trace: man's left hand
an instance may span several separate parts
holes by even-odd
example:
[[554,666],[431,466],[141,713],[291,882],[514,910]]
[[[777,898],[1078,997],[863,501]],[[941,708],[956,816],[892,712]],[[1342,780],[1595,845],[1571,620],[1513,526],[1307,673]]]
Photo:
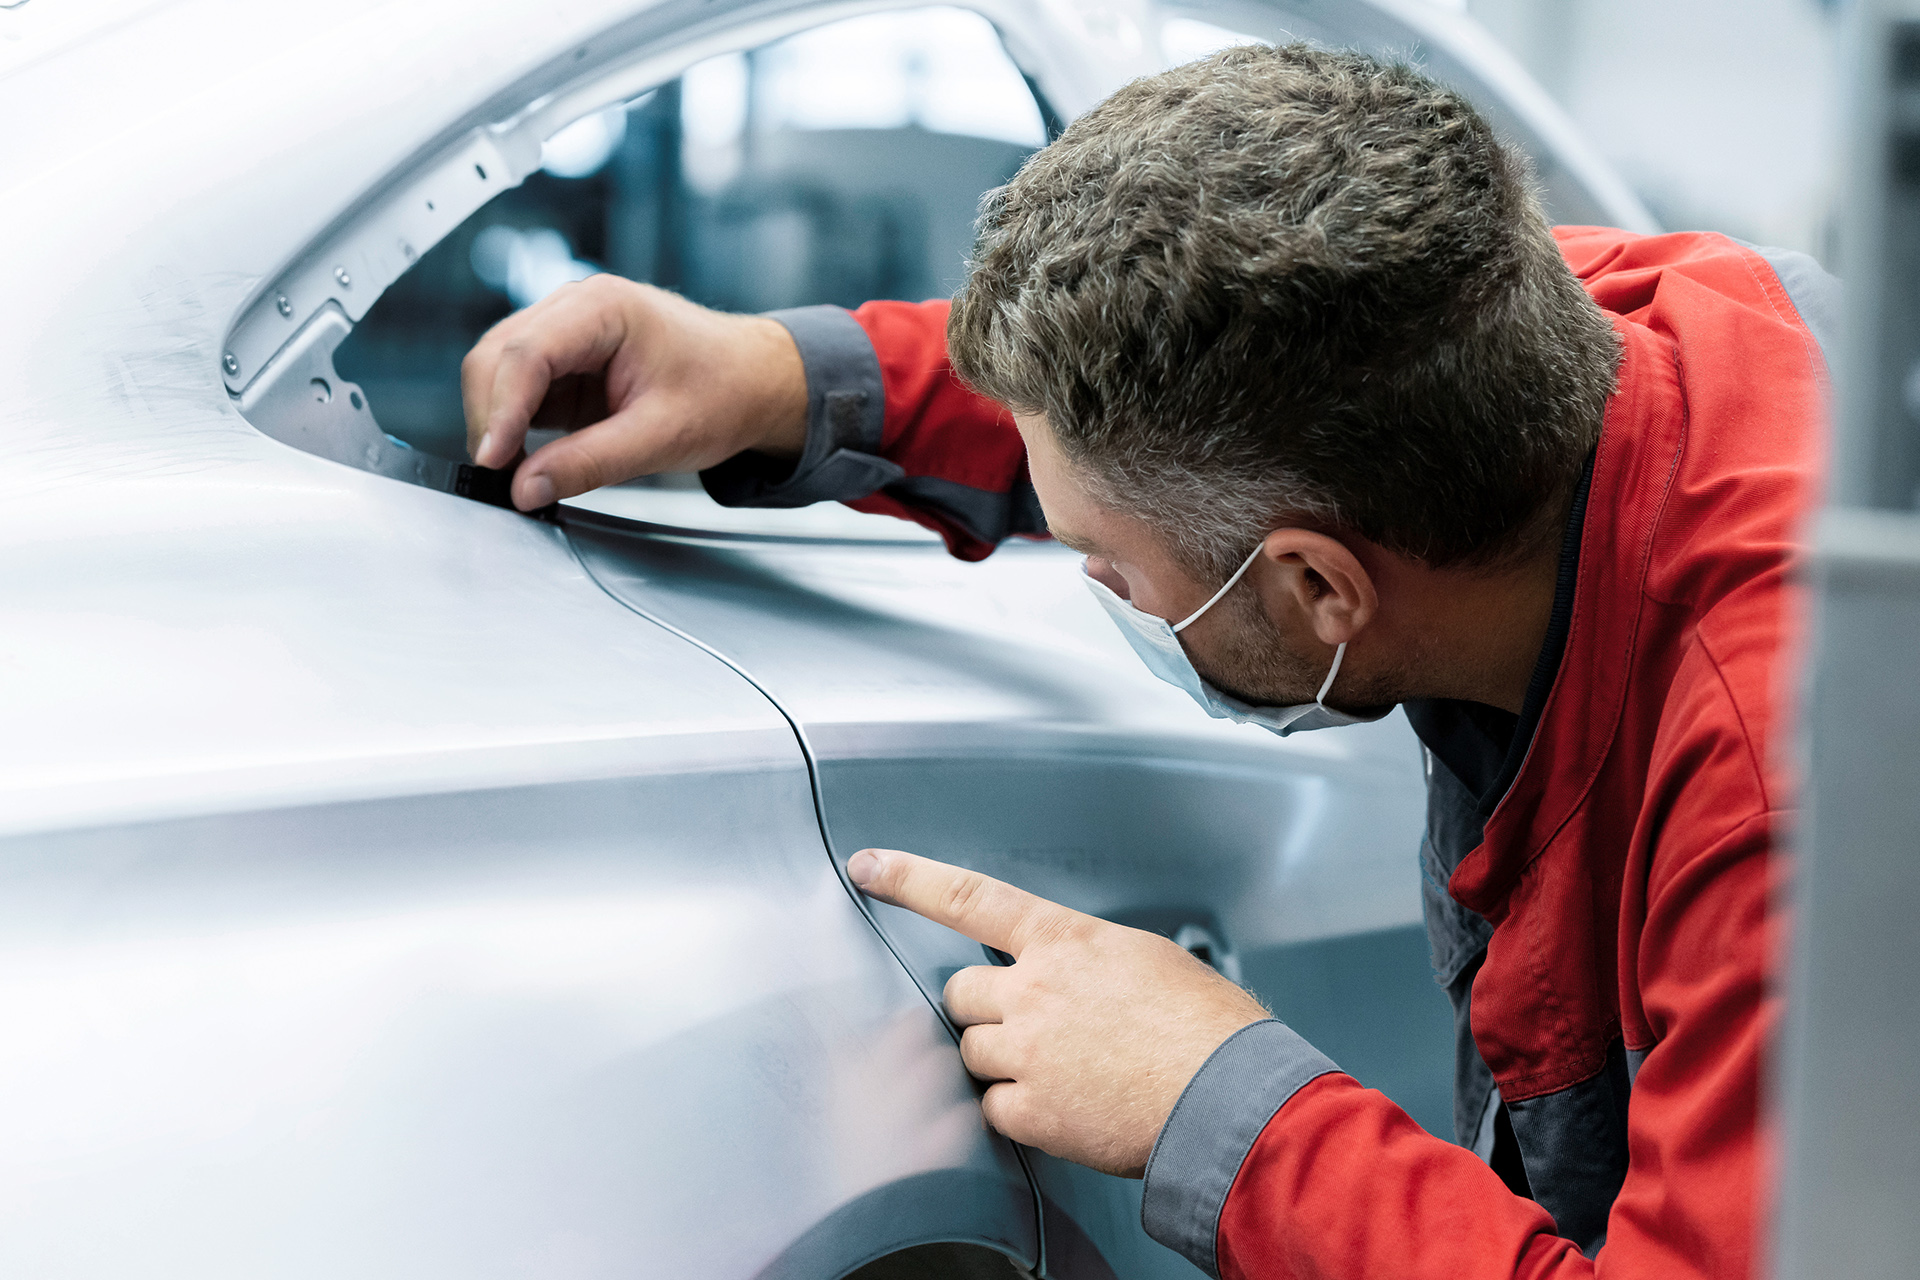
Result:
[[898,851],[869,849],[849,859],[848,876],[868,895],[915,912],[1014,957],[1012,966],[977,966],[958,971],[945,986],[944,1003],[962,1032],[961,1054],[969,1073],[991,1083],[981,1103],[988,1124],[1012,1140],[1108,1173],[1141,1177],[1156,1139],[1187,1083],[1216,1048],[1238,1029],[1270,1016],[1256,999],[1166,938],[1074,911],[975,872]]

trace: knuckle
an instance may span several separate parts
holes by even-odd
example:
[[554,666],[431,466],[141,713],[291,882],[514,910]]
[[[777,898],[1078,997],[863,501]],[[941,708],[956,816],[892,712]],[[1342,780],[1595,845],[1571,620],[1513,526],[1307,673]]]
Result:
[[1004,1085],[995,1085],[986,1090],[981,1101],[981,1108],[986,1121],[993,1129],[1002,1134],[1011,1137],[1022,1127],[1023,1111],[1019,1104],[1017,1091]]
[[1043,1017],[1060,1013],[1063,999],[1071,1003],[1076,986],[1073,973],[1043,966],[1028,966],[1032,969],[1003,1002],[1009,1019],[1022,1015]]
[[952,878],[943,888],[940,897],[940,907],[954,918],[963,919],[972,916],[981,906],[986,896],[987,884],[985,878],[971,872],[965,872]]
[[959,1002],[963,1002],[972,989],[976,981],[977,967],[962,968],[950,976],[943,988],[943,1000],[950,1005]]
[[609,469],[606,463],[595,451],[583,449],[578,451],[570,469],[577,480],[589,489],[597,489],[607,483]]
[[1047,946],[1086,941],[1090,938],[1089,918],[1056,905],[1032,913],[1028,920],[1027,937],[1029,945]]
[[1035,1060],[1035,1043],[1032,1035],[1007,1029],[1002,1035],[1000,1049],[1002,1058],[1012,1078],[1024,1077]]

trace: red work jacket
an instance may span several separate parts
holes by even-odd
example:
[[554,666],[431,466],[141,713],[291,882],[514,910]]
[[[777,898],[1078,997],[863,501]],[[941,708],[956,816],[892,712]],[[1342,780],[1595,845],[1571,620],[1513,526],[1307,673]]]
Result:
[[[1591,1257],[1466,1148],[1427,1134],[1387,1098],[1337,1070],[1313,1068],[1270,1114],[1257,1116],[1235,1168],[1215,1169],[1221,1191],[1210,1233],[1179,1243],[1200,1266],[1223,1277],[1747,1277],[1754,1272],[1767,1179],[1760,1064],[1779,1010],[1768,981],[1778,925],[1779,844],[1791,817],[1790,785],[1781,767],[1797,601],[1790,571],[1799,530],[1814,498],[1825,415],[1826,369],[1805,302],[1767,254],[1713,234],[1642,237],[1608,229],[1564,228],[1556,233],[1567,261],[1622,334],[1626,354],[1592,465],[1564,652],[1522,767],[1445,887],[1492,928],[1471,992],[1471,1035],[1508,1106],[1519,1108],[1594,1080],[1623,1056],[1631,1076],[1624,1123],[1625,1167]],[[877,356],[885,403],[874,482],[895,479],[850,504],[935,527],[958,557],[978,559],[1019,522],[967,520],[965,494],[1009,495],[1025,487],[1025,454],[1007,412],[960,387],[945,361],[945,304],[870,303],[853,314]]]

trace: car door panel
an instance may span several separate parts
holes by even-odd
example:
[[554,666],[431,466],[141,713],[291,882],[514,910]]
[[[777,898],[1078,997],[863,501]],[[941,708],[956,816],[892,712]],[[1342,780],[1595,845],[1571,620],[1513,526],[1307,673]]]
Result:
[[[613,594],[690,633],[740,665],[802,728],[817,766],[827,827],[837,858],[871,845],[900,847],[974,867],[1083,910],[1172,935],[1200,928],[1219,965],[1299,1004],[1360,1054],[1346,1063],[1367,1079],[1380,1064],[1442,1118],[1451,1021],[1422,963],[1403,974],[1353,961],[1379,951],[1401,961],[1418,934],[1416,847],[1423,807],[1418,751],[1403,720],[1285,739],[1205,719],[1182,694],[1150,678],[1079,584],[1076,559],[1051,546],[1011,545],[981,566],[953,562],[938,545],[779,541],[648,528],[572,509],[563,518],[585,565]],[[1050,1274],[1193,1275],[1192,1266],[1139,1231],[1139,1187],[1034,1153],[1031,1163],[1044,1194]],[[957,968],[990,960],[980,945],[904,911],[874,903],[873,916],[931,996]],[[1329,983],[1342,989],[1337,1015],[1312,1000]],[[1302,969],[1323,982],[1289,982]]]
[[831,1239],[846,1266],[878,1247],[964,1233],[1032,1258],[1031,1197],[1016,1159],[984,1138],[949,1036],[846,899],[818,846],[804,771],[787,766],[677,773],[191,819],[17,839],[0,846],[0,1010],[11,1030],[0,1063],[0,1126],[6,1134],[0,1270],[17,1275],[118,1275],[133,1252],[148,1275],[273,1276],[750,1275],[845,1204],[908,1179],[884,1234]]
[[[552,525],[430,493],[265,443],[219,464],[160,466],[14,504],[0,521],[5,722],[0,798],[0,1274],[75,1276],[277,1276],[757,1275],[802,1241],[839,1272],[884,1248],[931,1239],[974,1239],[1031,1262],[1039,1249],[1031,1185],[1016,1153],[984,1133],[950,1033],[849,896],[822,843],[808,767],[791,727],[758,690],[721,662],[605,596]],[[180,413],[184,438],[206,440],[231,413],[211,386],[207,410]],[[886,1219],[849,1213],[878,1194]]]

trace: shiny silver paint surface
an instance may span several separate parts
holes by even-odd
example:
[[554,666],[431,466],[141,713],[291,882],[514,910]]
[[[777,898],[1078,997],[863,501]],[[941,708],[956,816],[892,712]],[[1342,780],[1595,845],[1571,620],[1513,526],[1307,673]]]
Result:
[[[584,513],[565,517],[584,564],[612,594],[706,641],[748,670],[805,732],[817,760],[825,820],[838,858],[870,845],[906,848],[985,871],[1080,909],[1168,934],[1201,924],[1249,971],[1291,944],[1412,925],[1420,917],[1412,851],[1424,812],[1418,748],[1404,720],[1280,739],[1260,729],[1206,720],[1183,694],[1149,676],[1081,584],[1078,557],[1050,544],[1009,544],[982,566],[953,562],[938,544],[809,544],[628,529]],[[1048,1196],[1049,1259],[1067,1275],[1072,1261],[1098,1275],[1099,1257],[1121,1275],[1193,1276],[1191,1267],[1138,1232],[1138,1187],[1035,1154],[1032,1162]],[[958,968],[988,959],[977,944],[896,908],[875,906],[875,918],[930,995]]]
[[284,473],[95,484],[8,522],[6,839],[0,841],[0,1135],[0,1273],[30,1275],[194,1275],[623,1275],[641,1258],[665,1275],[758,1274],[838,1213],[858,1227],[812,1247],[824,1275],[888,1244],[964,1231],[1036,1257],[1031,1191],[1013,1153],[985,1138],[946,1029],[861,916],[822,850],[806,767],[789,727],[753,688],[717,661],[611,602],[582,572],[556,529],[337,467],[306,489]]
[[[1204,924],[1245,963],[1307,939],[1364,934],[1416,918],[1417,759],[1402,722],[1284,742],[1207,721],[1136,668],[1053,548],[1012,546],[988,566],[958,566],[926,541],[798,512],[789,529],[832,532],[821,540],[666,534],[570,514],[564,528],[478,505],[269,439],[236,400],[281,340],[333,303],[351,320],[409,258],[387,212],[478,138],[521,174],[544,132],[705,54],[877,3],[257,4],[231,0],[105,0],[0,12],[0,430],[0,1023],[0,1274],[52,1276],[835,1276],[898,1244],[971,1238],[1058,1276],[1192,1272],[1139,1234],[1129,1187],[1019,1152],[983,1133],[950,1035],[927,996],[980,950],[893,912],[872,922],[838,876],[835,858],[874,841],[988,868],[1077,905],[1157,928]],[[981,4],[1067,115],[1156,63],[1144,4]],[[1409,1],[1350,8],[1367,33],[1427,32],[1504,93],[1513,73],[1459,17]]]

